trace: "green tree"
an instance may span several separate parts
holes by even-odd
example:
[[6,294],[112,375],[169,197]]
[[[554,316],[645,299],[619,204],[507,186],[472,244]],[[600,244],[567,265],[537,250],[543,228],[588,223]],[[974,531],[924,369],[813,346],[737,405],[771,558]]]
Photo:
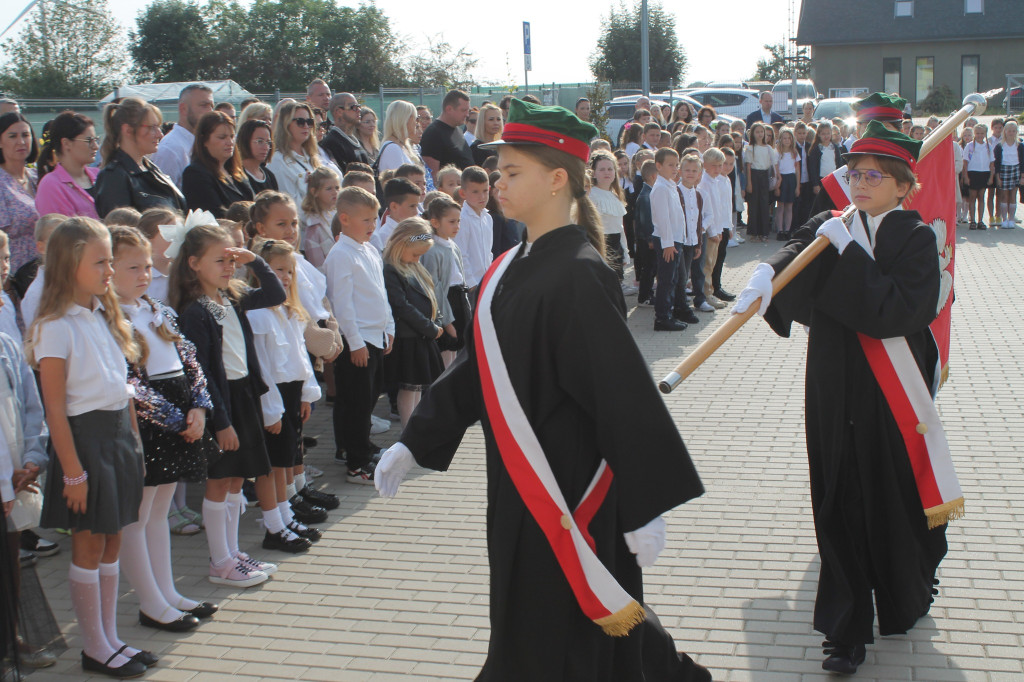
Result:
[[441,35],[432,39],[428,37],[426,50],[418,51],[412,54],[406,66],[406,77],[411,85],[426,87],[455,88],[465,88],[476,84],[469,72],[476,67],[479,61],[466,47],[455,48]]
[[131,53],[135,63],[135,76],[140,80],[150,80],[158,82],[171,82],[201,80],[214,77],[211,71],[210,47],[214,41],[206,12],[197,4],[180,0],[156,0],[137,15],[136,29],[130,32]]
[[[764,49],[769,52],[769,57],[758,60],[754,74],[750,80],[757,81],[764,81],[775,83],[780,80],[791,78],[791,71],[794,65],[786,57],[786,51],[784,43],[764,44]],[[799,47],[795,56],[795,62],[796,74],[798,78],[808,78],[810,74],[810,60],[807,47]]]
[[[590,68],[596,78],[605,80],[637,82],[641,80],[641,53],[640,44],[641,2],[634,0],[631,6],[621,3],[616,7],[612,7],[608,17],[603,18],[601,32],[596,49],[590,60]],[[674,16],[666,12],[659,2],[651,2],[649,6],[648,16],[650,69],[650,80],[654,82],[673,81],[679,84],[685,75],[687,66],[685,52],[677,38]]]
[[43,97],[58,97],[91,98],[103,96],[128,74],[128,57],[123,36],[118,23],[110,13],[106,0],[80,0],[72,7],[58,0],[38,3],[15,40],[4,47],[9,60],[0,77],[4,89],[24,98]]

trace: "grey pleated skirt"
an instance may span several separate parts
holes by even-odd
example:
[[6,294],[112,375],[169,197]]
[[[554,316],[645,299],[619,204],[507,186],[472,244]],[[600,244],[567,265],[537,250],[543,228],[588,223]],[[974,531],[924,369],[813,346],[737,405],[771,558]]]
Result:
[[144,481],[144,462],[141,442],[131,426],[131,413],[128,406],[121,410],[96,410],[68,418],[78,457],[84,470],[88,472],[86,512],[82,514],[72,513],[63,494],[63,472],[59,459],[50,444],[50,457],[41,522],[40,527],[90,531],[99,534],[116,534],[124,527],[138,520]]

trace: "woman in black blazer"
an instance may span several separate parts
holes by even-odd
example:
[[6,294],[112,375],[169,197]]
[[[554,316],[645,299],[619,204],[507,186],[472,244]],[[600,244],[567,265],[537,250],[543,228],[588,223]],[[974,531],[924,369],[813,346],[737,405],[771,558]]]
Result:
[[182,173],[182,188],[189,209],[210,211],[216,218],[223,218],[231,204],[240,201],[252,201],[255,195],[247,180],[241,161],[235,153],[235,127],[232,119],[218,110],[203,115],[196,128],[191,163]]
[[139,98],[130,97],[108,104],[104,110],[104,139],[100,154],[104,165],[97,177],[93,189],[97,213],[102,218],[115,208],[130,207],[142,212],[149,208],[164,207],[184,212],[186,205],[185,198],[168,176],[164,174],[146,157],[156,151],[162,136],[160,110]]

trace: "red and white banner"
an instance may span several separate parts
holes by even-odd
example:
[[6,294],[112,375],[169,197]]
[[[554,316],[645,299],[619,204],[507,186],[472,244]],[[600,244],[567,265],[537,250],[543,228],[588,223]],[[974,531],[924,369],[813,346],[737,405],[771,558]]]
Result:
[[496,335],[490,310],[497,284],[520,248],[516,247],[499,257],[492,265],[482,280],[474,324],[474,336],[482,390],[488,419],[505,468],[530,513],[543,532],[584,614],[611,636],[625,636],[645,618],[643,606],[623,589],[596,555],[594,542],[586,528],[604,500],[613,477],[611,470],[603,460],[576,510],[570,510],[534,431],[515,393]]

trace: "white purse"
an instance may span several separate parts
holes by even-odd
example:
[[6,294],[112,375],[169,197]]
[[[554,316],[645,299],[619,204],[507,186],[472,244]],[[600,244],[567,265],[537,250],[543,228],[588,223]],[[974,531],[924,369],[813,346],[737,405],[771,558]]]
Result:
[[[3,430],[3,436],[6,438],[14,470],[22,468],[21,458],[24,445],[24,438],[21,420],[16,417],[16,404],[9,379],[3,369],[0,368],[0,408],[0,426]],[[12,510],[6,517],[8,531],[19,531],[39,526],[41,518],[43,495],[39,492],[25,490],[17,493]]]

